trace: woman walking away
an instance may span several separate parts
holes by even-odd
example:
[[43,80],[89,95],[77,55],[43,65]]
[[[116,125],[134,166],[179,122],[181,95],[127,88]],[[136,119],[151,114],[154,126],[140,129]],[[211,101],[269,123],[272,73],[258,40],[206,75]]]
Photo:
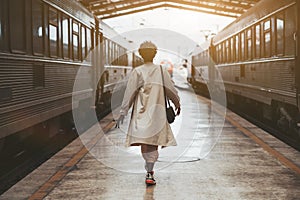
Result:
[[[139,53],[144,60],[144,65],[134,68],[131,73],[128,82],[120,112],[120,116],[117,122],[117,127],[123,122],[124,116],[126,116],[129,109],[132,105],[132,113],[126,140],[126,146],[141,146],[141,152],[145,162],[145,168],[147,172],[145,183],[148,185],[155,185],[156,183],[153,174],[154,165],[158,158],[158,146],[164,147],[177,145],[176,141],[166,117],[165,105],[164,86],[166,95],[174,103],[176,110],[176,115],[180,115],[180,99],[169,74],[166,70],[163,70],[161,66],[153,64],[153,60],[157,52],[157,47],[152,42],[146,41],[140,45]],[[164,81],[162,78],[163,74]]]

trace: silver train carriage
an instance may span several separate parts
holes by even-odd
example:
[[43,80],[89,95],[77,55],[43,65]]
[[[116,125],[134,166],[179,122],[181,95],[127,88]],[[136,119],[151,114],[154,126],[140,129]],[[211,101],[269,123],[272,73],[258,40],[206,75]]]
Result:
[[189,81],[194,87],[199,87],[209,93],[213,93],[223,90],[219,85],[224,85],[227,98],[227,103],[244,107],[250,106],[255,109],[256,107],[257,116],[276,123],[286,129],[296,130],[300,136],[299,132],[300,120],[299,114],[300,104],[300,55],[300,2],[295,0],[262,0],[252,8],[221,31],[206,44],[200,52],[192,56],[192,70],[190,74]]
[[[18,133],[19,137],[24,137],[32,132],[29,128],[42,123],[43,127],[51,126],[47,123],[52,123],[50,136],[56,132],[60,125],[55,129],[53,123],[59,124],[63,115],[71,111],[73,107],[82,104],[93,105],[97,104],[101,97],[99,85],[99,77],[105,70],[105,64],[110,62],[109,77],[104,83],[104,87],[108,86],[117,80],[125,76],[131,69],[131,65],[128,61],[126,49],[104,37],[100,21],[96,18],[78,2],[71,0],[1,0],[0,15],[0,142],[6,137]],[[88,88],[84,88],[73,91],[74,82],[79,68],[85,76],[79,77],[88,83]]]

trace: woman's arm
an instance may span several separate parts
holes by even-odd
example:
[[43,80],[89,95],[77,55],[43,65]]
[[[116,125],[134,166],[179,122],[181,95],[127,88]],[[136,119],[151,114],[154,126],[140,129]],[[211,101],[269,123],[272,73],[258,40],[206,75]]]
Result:
[[138,72],[135,70],[133,70],[130,75],[128,80],[126,89],[124,95],[123,101],[121,106],[120,115],[122,115],[126,116],[130,107],[131,107],[135,98],[136,94],[137,94],[140,87],[142,83],[139,82],[141,82],[139,79]]
[[175,105],[176,109],[180,108],[180,96],[179,98],[178,93],[174,85],[174,83],[171,78],[169,74],[166,70],[163,70],[164,78],[164,83],[166,95],[173,103]]

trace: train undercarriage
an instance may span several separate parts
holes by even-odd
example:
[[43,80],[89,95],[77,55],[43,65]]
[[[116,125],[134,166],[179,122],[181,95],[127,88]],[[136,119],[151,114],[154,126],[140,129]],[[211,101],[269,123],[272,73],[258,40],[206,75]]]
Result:
[[[236,93],[230,92],[226,92],[226,106],[239,114],[246,117],[248,116],[256,122],[263,124],[276,132],[275,136],[282,140],[286,141],[290,145],[299,150],[300,138],[300,115],[297,106],[273,100],[268,104],[246,97]],[[199,94],[208,98],[212,96],[208,88],[207,84],[202,83],[195,81],[189,81],[195,92]],[[213,96],[217,96],[217,94],[213,94]],[[220,102],[218,103],[224,104],[224,102]]]

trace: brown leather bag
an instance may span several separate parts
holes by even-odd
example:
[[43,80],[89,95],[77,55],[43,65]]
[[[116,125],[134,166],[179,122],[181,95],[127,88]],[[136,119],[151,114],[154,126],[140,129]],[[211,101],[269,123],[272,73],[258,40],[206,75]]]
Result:
[[165,88],[164,83],[164,78],[162,68],[162,66],[160,66],[161,73],[162,77],[162,80],[164,91],[165,106],[166,110],[166,115],[168,123],[170,124],[174,122],[175,118],[176,117],[175,112],[173,108],[170,104],[169,100],[166,96]]

